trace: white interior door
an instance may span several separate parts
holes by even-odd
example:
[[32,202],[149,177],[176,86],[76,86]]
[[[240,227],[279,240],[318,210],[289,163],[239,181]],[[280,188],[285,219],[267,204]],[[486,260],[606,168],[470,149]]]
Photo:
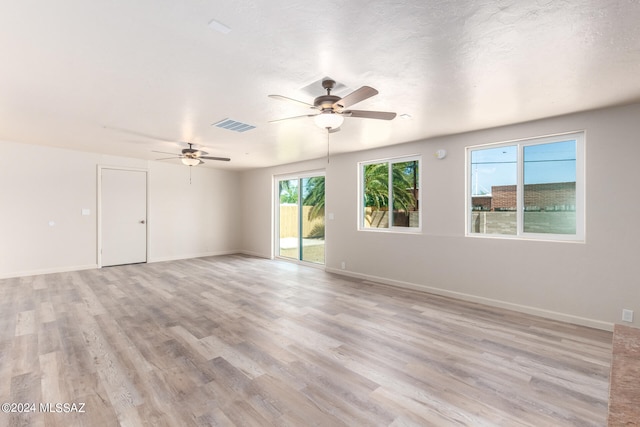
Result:
[[147,191],[146,187],[147,177],[146,171],[102,168],[100,177],[101,201],[101,266],[107,266],[147,262],[147,211]]

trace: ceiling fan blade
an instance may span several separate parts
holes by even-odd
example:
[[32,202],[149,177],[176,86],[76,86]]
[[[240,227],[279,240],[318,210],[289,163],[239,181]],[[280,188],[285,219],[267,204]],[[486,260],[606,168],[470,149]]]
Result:
[[297,100],[295,99],[280,95],[268,95],[269,98],[275,99],[292,102],[299,103],[311,108],[316,108],[315,106],[306,102]]
[[369,98],[379,93],[377,90],[368,86],[364,86],[360,88],[342,98],[334,103],[333,106],[338,109],[343,109]]
[[172,140],[154,135],[140,132],[132,130],[121,128],[109,126],[103,126],[103,128],[133,135],[149,139],[172,143],[176,143],[176,140]]
[[157,161],[173,159],[179,159],[183,157],[181,156],[172,156],[174,157],[169,157],[165,158],[155,159]]
[[271,123],[287,120],[309,117],[313,117],[317,114],[309,114],[307,115],[296,116],[285,118],[272,120],[268,122]]
[[215,160],[220,161],[230,161],[230,158],[220,157],[214,157],[204,156],[200,156],[199,159]]
[[391,120],[396,117],[396,113],[392,112],[369,111],[359,110],[348,110],[341,113],[347,117],[366,118],[385,120]]
[[339,127],[335,128],[332,128],[328,130],[328,133],[335,133],[340,131],[342,129]]

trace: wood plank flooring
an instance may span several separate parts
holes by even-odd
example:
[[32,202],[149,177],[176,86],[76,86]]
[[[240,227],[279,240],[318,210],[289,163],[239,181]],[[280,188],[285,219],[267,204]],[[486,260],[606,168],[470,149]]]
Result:
[[35,411],[0,413],[0,426],[392,426],[605,426],[611,360],[611,333],[422,293],[336,276],[318,269],[284,262],[235,255],[136,265],[0,280],[0,403],[35,405]]
[[610,378],[608,425],[613,426],[623,426],[627,427],[640,426],[640,388],[638,382],[640,378],[640,329],[623,325],[616,324],[613,335],[613,355]]

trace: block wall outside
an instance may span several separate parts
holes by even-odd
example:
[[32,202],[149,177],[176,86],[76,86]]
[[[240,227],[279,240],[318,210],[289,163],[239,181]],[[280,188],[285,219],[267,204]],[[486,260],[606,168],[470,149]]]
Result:
[[[379,210],[372,207],[365,207],[365,228],[388,228],[388,212],[385,208]],[[397,211],[393,213],[394,217],[393,222],[396,227],[419,227],[419,211],[411,211],[407,212],[403,211]]]
[[[576,216],[575,211],[534,211],[524,213],[523,221],[524,221],[523,227],[525,232],[530,233],[560,234],[575,234],[576,230]],[[516,216],[516,211],[474,211],[472,214],[471,233],[488,234],[492,234],[515,235],[517,231]]]

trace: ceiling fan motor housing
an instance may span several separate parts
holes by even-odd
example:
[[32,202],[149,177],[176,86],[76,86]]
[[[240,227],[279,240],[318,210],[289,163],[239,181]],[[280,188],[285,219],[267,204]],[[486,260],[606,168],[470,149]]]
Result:
[[333,108],[333,104],[340,100],[341,98],[337,96],[333,95],[323,95],[318,97],[314,101],[314,106],[319,109],[323,111],[327,109],[331,110]]
[[188,158],[197,158],[201,154],[200,150],[194,149],[193,150],[192,145],[193,144],[189,143],[189,148],[186,148],[181,151],[184,156]]

